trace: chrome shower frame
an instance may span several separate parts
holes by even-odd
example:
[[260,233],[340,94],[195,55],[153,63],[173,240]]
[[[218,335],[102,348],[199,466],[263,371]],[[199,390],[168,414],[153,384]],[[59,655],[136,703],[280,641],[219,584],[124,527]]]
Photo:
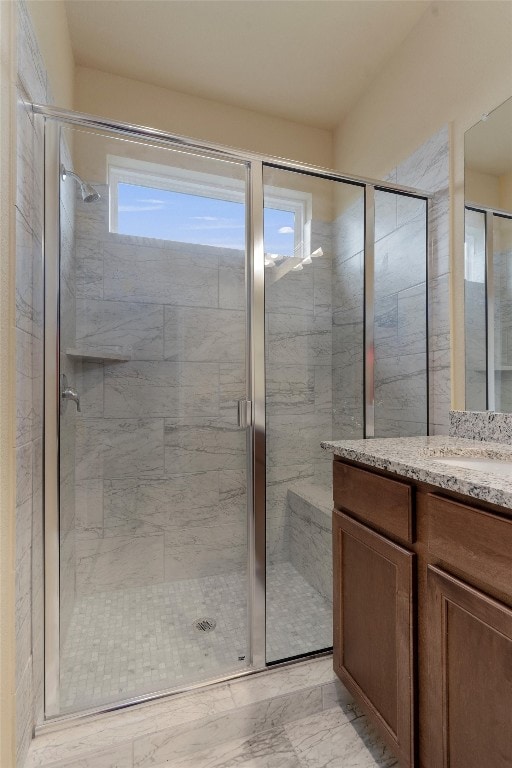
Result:
[[495,373],[496,353],[495,348],[496,344],[495,337],[495,308],[496,300],[494,278],[494,218],[512,220],[512,216],[509,211],[482,205],[468,200],[465,204],[465,212],[470,211],[484,215],[485,263],[485,325],[486,347],[485,367],[486,389],[486,409],[490,411],[496,411],[496,386]]
[[[45,207],[44,230],[45,315],[44,394],[44,474],[45,652],[45,722],[38,724],[38,731],[124,708],[139,703],[260,672],[267,668],[265,651],[266,537],[266,437],[265,414],[265,304],[263,206],[263,168],[271,168],[292,171],[361,187],[365,193],[365,377],[364,403],[365,436],[374,436],[373,290],[375,213],[374,190],[392,192],[429,201],[431,194],[420,190],[362,177],[357,177],[314,166],[190,139],[156,129],[108,120],[93,116],[36,104],[31,109],[45,124]],[[246,230],[247,400],[252,401],[252,419],[247,432],[248,523],[249,621],[250,668],[236,673],[186,687],[155,692],[64,716],[60,714],[59,701],[60,612],[59,603],[59,334],[59,276],[60,218],[59,199],[60,167],[60,130],[63,125],[83,127],[148,141],[148,145],[164,146],[200,154],[205,157],[242,163],[247,167]],[[428,235],[428,206],[426,224]]]

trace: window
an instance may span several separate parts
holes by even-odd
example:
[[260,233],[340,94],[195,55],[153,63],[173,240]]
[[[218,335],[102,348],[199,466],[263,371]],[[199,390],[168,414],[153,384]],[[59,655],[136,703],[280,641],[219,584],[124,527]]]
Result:
[[121,234],[168,240],[242,250],[245,248],[245,207],[242,203],[210,197],[129,183],[119,182],[118,186],[117,217],[117,232]]
[[[245,250],[245,185],[242,180],[120,157],[108,156],[108,176],[110,192],[110,231],[119,234],[241,250]],[[265,186],[264,222],[266,250],[274,256],[285,257],[300,256],[309,253],[311,208],[311,197],[310,193]]]

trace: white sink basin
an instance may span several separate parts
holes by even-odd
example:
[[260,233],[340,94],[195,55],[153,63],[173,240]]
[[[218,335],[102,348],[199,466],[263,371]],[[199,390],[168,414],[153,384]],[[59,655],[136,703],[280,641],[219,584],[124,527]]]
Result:
[[446,465],[475,470],[481,472],[498,476],[512,481],[512,460],[496,459],[483,456],[462,456],[442,456],[432,457],[432,459]]

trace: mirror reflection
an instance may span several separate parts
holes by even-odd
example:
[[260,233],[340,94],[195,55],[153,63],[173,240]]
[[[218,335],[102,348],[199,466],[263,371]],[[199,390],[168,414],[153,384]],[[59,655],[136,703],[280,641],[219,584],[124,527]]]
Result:
[[481,410],[512,411],[512,98],[485,116],[465,134],[465,276],[466,406],[467,410]]

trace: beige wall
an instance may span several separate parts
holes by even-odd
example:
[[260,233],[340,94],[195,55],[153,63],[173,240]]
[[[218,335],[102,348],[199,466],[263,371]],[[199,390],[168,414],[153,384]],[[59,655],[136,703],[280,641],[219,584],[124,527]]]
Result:
[[[16,361],[15,338],[15,292],[16,236],[15,216],[17,157],[16,85],[17,81],[16,63],[19,58],[15,43],[18,39],[26,40],[26,28],[19,39],[16,28],[18,3],[1,1],[0,6],[0,765],[4,768],[14,768],[16,760],[16,721],[21,722],[31,715],[31,701],[22,697],[17,699],[15,684],[16,655],[15,650],[15,524],[16,494],[15,439],[16,398],[15,385]],[[30,2],[37,28],[49,66],[51,87],[56,99],[65,106],[72,106],[73,65],[64,6],[60,2]]]
[[512,2],[440,2],[432,5],[337,130],[335,140],[335,166],[346,172],[382,177],[444,124],[451,124],[452,257],[452,363],[453,373],[452,404],[456,407],[464,406],[463,309],[463,244],[464,236],[463,195],[464,163],[463,158],[464,132],[478,121],[482,113],[490,111],[512,95]]
[[448,0],[436,4],[424,14],[418,23],[336,131],[335,150],[335,166],[348,172],[380,177],[406,157],[444,124],[452,121],[460,136],[479,119],[482,113],[491,110],[512,94],[512,2],[452,2]]
[[512,212],[512,170],[507,173],[502,175],[499,179],[499,192],[500,208]]
[[111,118],[115,120],[154,127],[173,133],[234,147],[296,160],[326,167],[333,167],[332,132],[309,126],[173,91],[89,68],[77,67],[75,83],[75,110]]
[[484,206],[505,210],[512,212],[512,171],[500,176],[478,172],[466,166],[464,183],[465,185],[465,200],[473,203],[477,203]]
[[486,206],[500,208],[500,182],[499,177],[486,173],[479,172],[469,168],[466,165],[464,182],[465,186],[465,200]]
[[26,0],[26,4],[30,14],[38,40],[42,56],[45,62],[54,102],[58,106],[69,109],[73,108],[74,72],[74,60],[65,7],[64,0]]

